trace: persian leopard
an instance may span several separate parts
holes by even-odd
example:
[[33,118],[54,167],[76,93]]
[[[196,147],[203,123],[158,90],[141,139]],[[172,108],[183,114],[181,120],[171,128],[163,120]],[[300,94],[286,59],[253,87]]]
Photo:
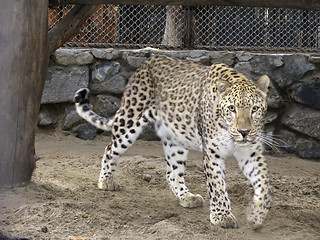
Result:
[[167,181],[172,191],[179,200],[181,206],[190,208],[202,206],[204,201],[201,195],[191,193],[185,183],[184,178],[188,149],[194,149],[202,152],[205,177],[210,200],[210,222],[216,225],[227,228],[234,228],[238,225],[232,212],[226,188],[225,177],[225,159],[230,156],[234,156],[237,160],[240,168],[255,190],[247,211],[247,217],[248,221],[254,229],[260,228],[272,204],[268,175],[267,164],[263,154],[263,118],[267,109],[266,97],[270,80],[265,74],[258,80],[256,84],[234,69],[224,64],[215,64],[209,67],[197,64],[191,61],[179,60],[166,56],[159,55],[151,57],[142,64],[131,77],[124,91],[120,107],[114,117],[106,119],[93,112],[89,100],[89,90],[85,88],[78,90],[75,95],[74,100],[78,114],[83,118],[98,128],[112,132],[112,141],[106,148],[102,160],[102,166],[98,184],[99,189],[118,190],[120,186],[114,178],[114,174],[119,157],[131,146],[148,123],[154,123],[156,131],[162,142],[167,164]]

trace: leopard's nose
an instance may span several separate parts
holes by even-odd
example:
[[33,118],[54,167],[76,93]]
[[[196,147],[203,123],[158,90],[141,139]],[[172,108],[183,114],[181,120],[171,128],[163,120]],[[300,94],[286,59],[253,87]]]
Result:
[[247,138],[245,137],[249,134],[250,130],[251,129],[247,130],[249,129],[237,129],[237,131],[241,134],[243,138]]

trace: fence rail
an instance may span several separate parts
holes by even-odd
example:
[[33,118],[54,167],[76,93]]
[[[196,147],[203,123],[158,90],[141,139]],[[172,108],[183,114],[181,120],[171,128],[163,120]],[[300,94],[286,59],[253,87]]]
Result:
[[[86,46],[97,47],[122,46],[134,48],[144,46],[163,48],[198,49],[240,48],[284,50],[309,50],[316,51],[320,50],[320,11],[310,10],[280,9],[266,8],[207,6],[167,6],[123,5],[101,5],[97,11],[89,18],[81,28],[81,32],[66,44],[70,46]],[[49,9],[49,28],[53,27],[73,6],[68,6]]]

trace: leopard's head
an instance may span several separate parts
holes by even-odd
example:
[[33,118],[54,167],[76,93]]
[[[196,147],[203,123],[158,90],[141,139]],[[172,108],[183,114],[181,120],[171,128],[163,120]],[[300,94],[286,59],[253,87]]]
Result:
[[270,80],[268,76],[264,75],[255,84],[244,77],[231,85],[228,81],[222,80],[217,80],[217,89],[219,97],[219,111],[226,124],[229,126],[231,136],[235,143],[241,145],[247,144],[255,141],[260,134],[263,128],[263,118],[267,110],[267,104],[266,99]]

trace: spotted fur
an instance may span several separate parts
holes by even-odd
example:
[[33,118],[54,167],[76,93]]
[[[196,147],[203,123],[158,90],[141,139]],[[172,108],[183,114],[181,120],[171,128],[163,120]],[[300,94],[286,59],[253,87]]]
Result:
[[89,89],[79,89],[74,98],[79,115],[97,127],[112,132],[112,142],[107,146],[102,159],[102,166],[98,185],[100,189],[119,190],[119,185],[114,178],[114,174],[119,157],[134,143],[144,127],[149,123],[154,123],[157,134],[161,139],[167,163],[167,180],[171,189],[183,207],[197,207],[203,205],[203,199],[200,195],[191,193],[185,183],[184,178],[188,149],[195,149],[203,152],[203,160],[207,186],[210,198],[210,219],[213,224],[225,227],[238,227],[236,220],[232,213],[225,182],[225,159],[230,156],[234,156],[237,160],[240,168],[254,188],[254,195],[247,212],[247,217],[254,229],[259,228],[264,220],[271,205],[270,191],[266,161],[262,154],[263,150],[261,139],[263,125],[262,120],[267,108],[266,97],[270,79],[266,76],[262,76],[255,84],[237,71],[223,64],[217,64],[207,67],[188,61],[177,60],[166,56],[154,56],[144,62],[131,77],[123,95],[121,106],[113,118],[107,119],[99,116],[93,112],[88,100]]

